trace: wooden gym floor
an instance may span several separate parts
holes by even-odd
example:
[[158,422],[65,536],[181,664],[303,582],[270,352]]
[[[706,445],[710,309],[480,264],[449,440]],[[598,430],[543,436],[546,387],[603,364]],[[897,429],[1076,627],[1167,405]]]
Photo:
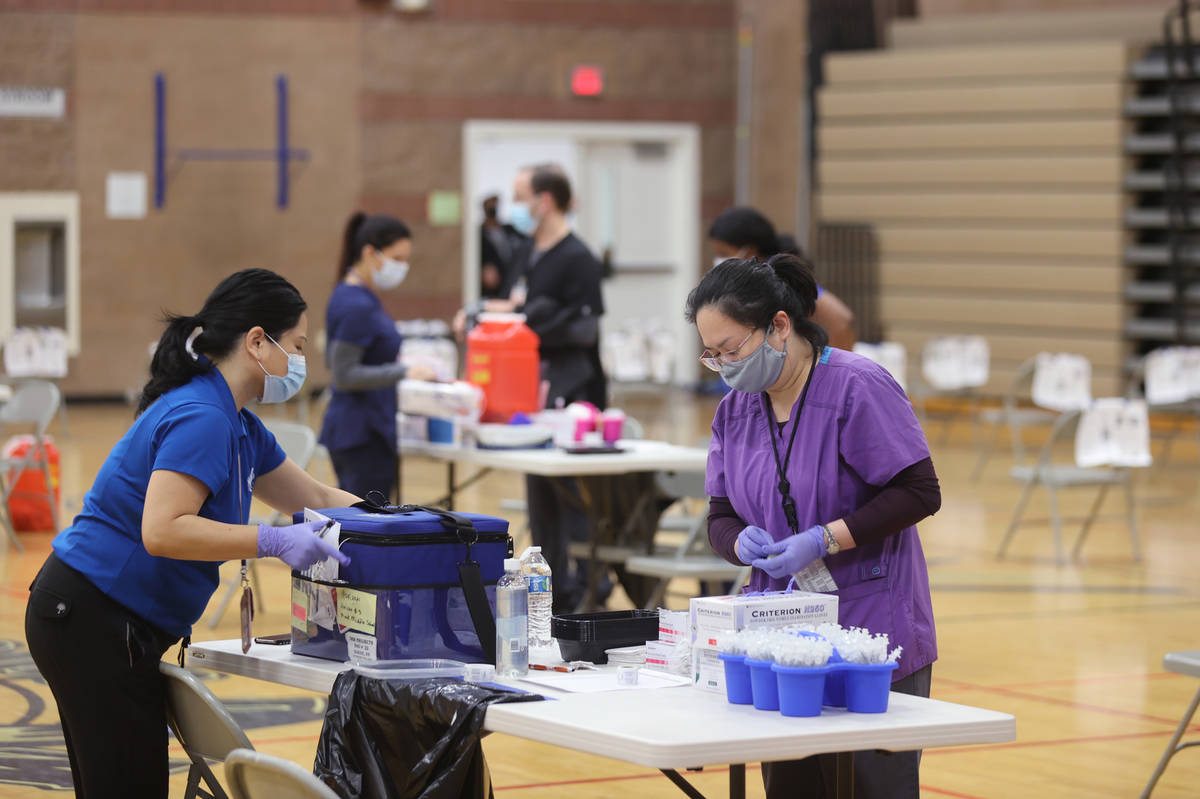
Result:
[[[1197,686],[1195,680],[1163,671],[1160,658],[1167,651],[1200,648],[1200,458],[1193,435],[1184,433],[1168,464],[1138,473],[1138,516],[1145,558],[1132,563],[1126,525],[1120,519],[1097,523],[1080,564],[1055,566],[1047,526],[1027,525],[1018,532],[1008,560],[993,557],[1018,492],[1007,476],[1007,453],[995,456],[977,485],[968,478],[975,461],[968,424],[960,420],[944,443],[934,443],[934,461],[942,482],[943,510],[920,527],[930,572],[940,649],[933,680],[933,697],[1009,712],[1017,717],[1018,740],[1008,744],[929,750],[923,761],[921,781],[925,797],[1137,797]],[[70,777],[53,701],[24,650],[23,620],[30,581],[49,551],[50,534],[23,533],[24,554],[6,546],[0,553],[0,796],[26,798],[70,790]],[[497,793],[506,799],[571,796],[575,799],[616,796],[676,797],[682,794],[656,771],[493,734],[483,741]],[[230,706],[257,748],[311,768],[325,697],[244,678],[210,675],[211,689]],[[74,513],[104,457],[130,421],[131,410],[123,406],[74,405],[70,410],[70,434],[56,436],[62,453],[65,517]],[[706,433],[715,401],[674,394],[618,397],[620,404],[646,423],[647,435],[690,445]],[[287,631],[288,582],[284,565],[269,559],[260,568],[267,610],[255,622],[260,634]],[[501,515],[500,499],[522,497],[522,481],[516,475],[495,473],[461,495],[460,508]],[[1163,798],[1200,796],[1200,749],[1177,754],[1154,796]],[[440,493],[445,475],[441,467],[413,459],[405,462],[405,499],[430,500]],[[237,637],[237,614],[231,610],[212,631],[203,619],[195,628],[195,640]],[[705,795],[724,796],[727,777],[721,768],[690,776]],[[172,746],[172,793],[179,797],[185,786],[186,757]],[[1085,512],[1093,494],[1083,489],[1064,502],[1066,515]],[[677,582],[667,602],[682,609],[694,585]],[[757,765],[748,769],[749,796],[763,795]],[[1030,514],[1045,516],[1045,495],[1037,494]],[[524,518],[509,514],[522,548]],[[1120,494],[1109,497],[1109,511],[1121,511]],[[940,441],[943,428],[933,421],[929,438]],[[314,473],[330,478],[328,464],[316,462]],[[629,605],[619,590],[609,606]],[[1189,733],[1200,736],[1200,718]],[[1076,529],[1067,525],[1068,546]],[[232,579],[234,563],[222,569]]]

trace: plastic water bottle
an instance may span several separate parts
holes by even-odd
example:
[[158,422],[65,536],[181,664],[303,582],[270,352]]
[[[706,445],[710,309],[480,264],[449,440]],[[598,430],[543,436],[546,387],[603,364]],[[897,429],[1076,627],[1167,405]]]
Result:
[[509,558],[504,561],[505,574],[497,584],[496,595],[496,677],[521,678],[527,674],[529,654],[528,637],[528,586],[522,573],[520,561],[515,558]]
[[551,627],[552,605],[552,575],[551,568],[542,554],[540,546],[530,546],[523,552],[520,561],[528,587],[529,631],[530,645],[534,647],[546,647],[552,645]]

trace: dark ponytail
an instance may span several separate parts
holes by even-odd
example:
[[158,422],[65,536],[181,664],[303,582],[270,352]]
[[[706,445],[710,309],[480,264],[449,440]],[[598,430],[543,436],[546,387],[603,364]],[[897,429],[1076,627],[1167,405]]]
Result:
[[799,255],[778,254],[763,262],[753,259],[728,259],[707,273],[688,297],[684,315],[689,323],[695,323],[697,313],[703,308],[712,306],[737,323],[753,329],[767,329],[778,310],[787,313],[797,333],[811,344],[814,350],[818,352],[828,344],[827,332],[811,319],[815,310],[817,287],[812,264]]
[[719,214],[711,224],[708,232],[709,238],[722,242],[738,250],[751,246],[760,258],[765,259],[781,251],[779,237],[772,223],[760,212],[750,207],[741,206],[729,208]]
[[397,218],[385,215],[368,215],[361,211],[357,211],[348,219],[343,235],[337,275],[337,281],[344,279],[347,273],[360,258],[363,247],[369,245],[378,250],[382,250],[398,241],[412,238],[411,231],[405,223]]
[[307,306],[297,289],[283,277],[266,269],[247,269],[226,277],[207,298],[202,309],[195,316],[166,315],[167,326],[155,349],[150,368],[150,378],[142,390],[136,413],[140,414],[159,396],[214,368],[214,361],[228,356],[251,327],[260,326],[275,340],[297,325]]

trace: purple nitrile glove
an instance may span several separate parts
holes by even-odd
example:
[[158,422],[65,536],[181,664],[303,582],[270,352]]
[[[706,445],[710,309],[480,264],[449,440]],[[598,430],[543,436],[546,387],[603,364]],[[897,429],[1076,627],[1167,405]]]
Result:
[[765,558],[767,554],[766,547],[770,544],[774,543],[774,539],[769,532],[762,528],[754,526],[747,526],[739,533],[736,544],[736,551],[743,563],[750,564],[757,559]]
[[771,543],[764,548],[765,555],[777,555],[772,558],[762,558],[754,560],[752,565],[760,569],[775,579],[798,573],[812,562],[826,554],[826,544],[821,526],[817,525],[781,541]]
[[325,522],[305,522],[288,526],[274,527],[261,522],[258,527],[257,552],[259,557],[273,556],[279,558],[295,570],[304,570],[316,563],[331,557],[336,559],[344,566],[350,565],[350,558],[315,534],[325,527]]

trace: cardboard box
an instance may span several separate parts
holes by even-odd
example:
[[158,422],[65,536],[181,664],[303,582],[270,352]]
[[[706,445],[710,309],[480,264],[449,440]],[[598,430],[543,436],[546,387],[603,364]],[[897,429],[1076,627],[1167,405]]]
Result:
[[834,595],[802,592],[776,592],[754,596],[737,595],[693,598],[690,602],[690,613],[692,625],[692,678],[696,687],[724,694],[724,664],[718,657],[721,636],[745,629],[764,629],[781,628],[800,623],[817,624],[838,621],[838,597]]
[[690,611],[694,641],[704,632],[719,632],[724,630],[761,629],[777,628],[799,623],[819,624],[825,622],[838,622],[838,597],[834,595],[802,592],[774,592],[755,596],[739,595],[691,598]]

